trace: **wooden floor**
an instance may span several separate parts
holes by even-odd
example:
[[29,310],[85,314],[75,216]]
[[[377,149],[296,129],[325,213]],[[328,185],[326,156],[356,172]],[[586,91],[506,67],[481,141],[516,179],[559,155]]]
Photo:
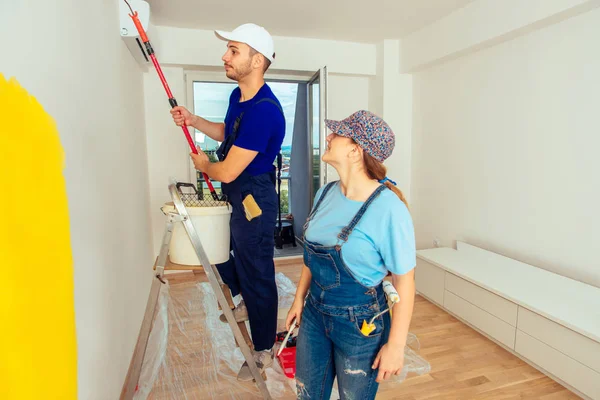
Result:
[[[563,400],[580,398],[574,394],[436,306],[418,295],[410,331],[416,335],[422,345],[419,354],[431,364],[431,373],[420,376],[411,375],[402,383],[382,383],[376,399],[400,399],[405,400],[438,399],[522,399]],[[184,335],[171,320],[168,353],[169,371],[162,370],[148,399],[251,399],[260,398],[254,384],[242,384],[236,381],[233,373],[229,375],[217,371],[215,365],[198,365],[199,358],[211,352],[211,343],[205,339],[204,314],[199,306],[188,307],[188,315],[180,316],[188,325]],[[172,302],[177,305],[199,303],[197,283],[206,281],[204,274],[185,273],[168,276],[171,287]],[[296,284],[299,279],[301,264],[292,264],[288,260],[286,265],[277,265],[277,271],[282,272]],[[279,398],[290,399],[295,398],[292,388],[284,387]],[[212,363],[224,363],[213,358]],[[170,344],[181,343],[179,347]],[[180,384],[173,386],[175,380]]]

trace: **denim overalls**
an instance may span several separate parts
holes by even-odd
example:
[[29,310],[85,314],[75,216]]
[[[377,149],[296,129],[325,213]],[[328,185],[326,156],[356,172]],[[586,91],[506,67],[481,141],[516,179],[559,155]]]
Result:
[[[275,187],[276,177],[274,170],[263,174],[252,176],[244,170],[232,183],[222,183],[222,190],[232,207],[230,223],[232,254],[227,262],[216,265],[223,280],[229,287],[233,296],[241,293],[247,308],[253,342],[255,351],[270,349],[275,342],[277,326],[278,298],[274,265],[274,234],[279,206]],[[243,113],[237,119],[226,138],[217,152],[219,159],[223,161],[234,143]],[[252,195],[262,211],[262,215],[251,220],[247,220],[242,201],[248,195]],[[261,99],[253,105],[267,101],[280,106],[271,99]]]
[[[338,235],[338,245],[331,247],[322,246],[305,239],[304,262],[311,271],[312,279],[301,321],[297,344],[296,374],[298,399],[329,399],[331,392],[334,378],[337,377],[341,399],[374,399],[379,385],[375,380],[378,372],[371,367],[381,347],[387,342],[391,323],[388,313],[375,319],[376,329],[367,338],[359,331],[364,319],[369,322],[372,317],[387,306],[385,295],[381,283],[376,287],[366,287],[356,280],[342,259],[341,254],[342,247],[370,205],[386,187],[382,185],[370,196],[350,222]],[[330,183],[325,187],[319,200],[308,218],[305,229],[313,218],[322,201],[335,183]]]

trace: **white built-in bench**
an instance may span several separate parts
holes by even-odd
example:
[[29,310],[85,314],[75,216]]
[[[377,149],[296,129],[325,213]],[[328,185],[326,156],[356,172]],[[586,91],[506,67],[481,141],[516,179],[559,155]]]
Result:
[[437,248],[417,251],[416,286],[419,293],[487,336],[579,395],[588,399],[600,399],[600,289],[559,275],[461,242],[457,242],[457,250],[450,248]]

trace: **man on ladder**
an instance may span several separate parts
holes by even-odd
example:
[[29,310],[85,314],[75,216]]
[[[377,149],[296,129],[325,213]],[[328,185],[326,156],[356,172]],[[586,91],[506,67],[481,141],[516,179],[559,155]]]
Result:
[[[254,359],[261,373],[273,363],[273,346],[276,338],[278,299],[273,258],[274,254],[274,232],[278,207],[275,185],[274,161],[281,148],[285,132],[285,120],[280,103],[264,80],[264,75],[275,57],[273,40],[269,33],[263,28],[253,24],[243,24],[231,32],[214,31],[218,38],[227,42],[227,50],[222,58],[227,77],[238,82],[238,87],[232,91],[224,123],[213,123],[193,114],[183,107],[174,107],[171,111],[175,124],[192,126],[222,144],[217,153],[220,162],[211,163],[202,151],[192,157],[196,169],[205,173],[212,179],[222,182],[222,189],[233,209],[230,224],[233,254],[227,263],[217,265],[220,275],[231,290],[233,297],[241,293],[243,299],[233,312],[237,322],[249,320],[254,347]],[[238,380],[248,381],[253,379],[246,361],[238,374]]]

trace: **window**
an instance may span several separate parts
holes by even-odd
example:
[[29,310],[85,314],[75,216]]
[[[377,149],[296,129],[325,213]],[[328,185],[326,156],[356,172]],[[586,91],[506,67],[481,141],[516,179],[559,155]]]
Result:
[[[237,85],[229,83],[201,82],[193,82],[193,102],[194,108],[193,113],[202,117],[212,122],[223,122],[227,111],[230,94]],[[208,137],[199,130],[195,129],[195,142],[205,151],[215,151],[220,144],[216,141]]]
[[[286,133],[282,144],[281,197],[282,213],[289,213],[289,183],[290,177],[289,172],[296,107],[296,103],[298,88],[298,83],[284,82],[267,82],[281,103],[286,122]],[[193,113],[212,122],[223,122],[225,118],[231,93],[237,86],[237,83],[211,82],[204,82],[194,81],[192,86],[193,96]],[[196,128],[194,132],[194,141],[208,154],[211,159],[216,160],[216,151],[221,143],[210,138]],[[197,183],[202,181],[202,175],[197,173]],[[214,182],[215,187],[220,187],[220,183]]]

